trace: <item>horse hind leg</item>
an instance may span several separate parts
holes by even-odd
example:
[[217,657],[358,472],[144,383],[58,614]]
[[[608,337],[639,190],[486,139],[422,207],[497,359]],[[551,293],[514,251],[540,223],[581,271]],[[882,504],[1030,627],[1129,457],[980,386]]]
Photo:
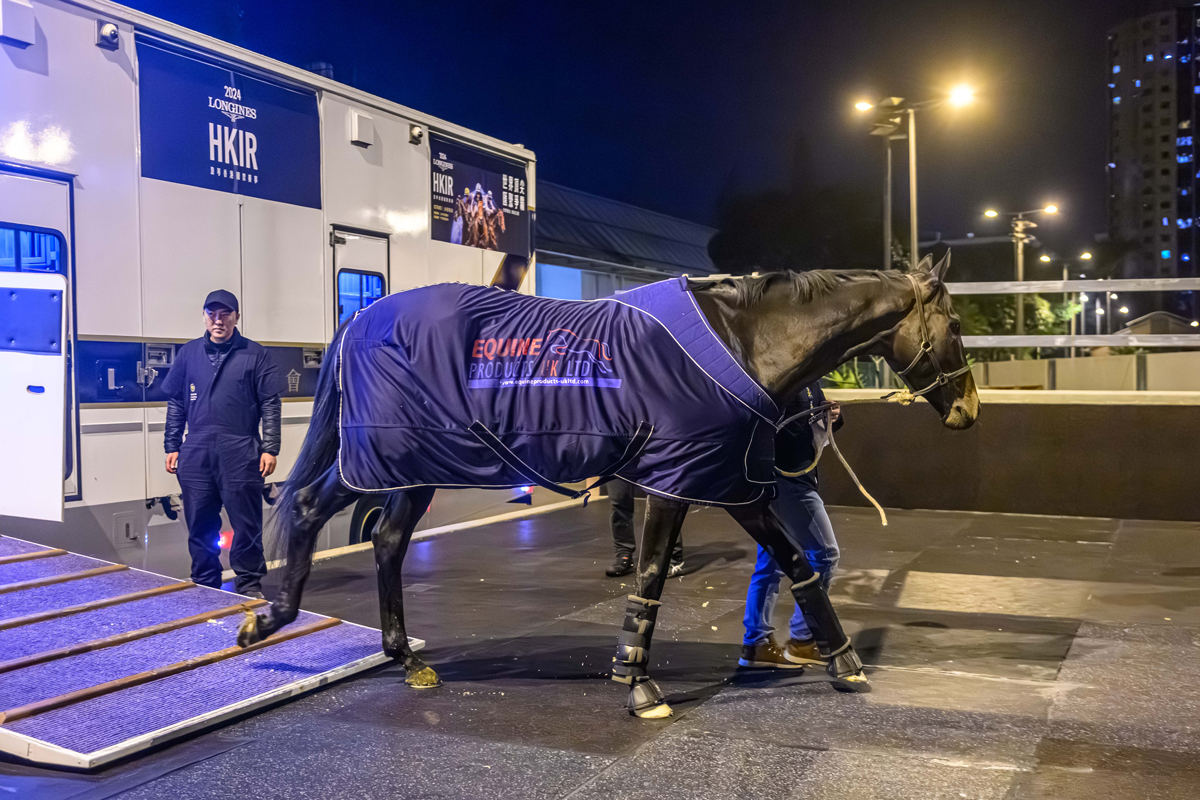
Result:
[[441,685],[440,677],[411,648],[405,626],[402,583],[402,566],[414,530],[432,500],[434,493],[433,488],[419,488],[391,494],[384,511],[384,515],[373,541],[376,564],[384,651],[388,656],[401,661],[406,671],[406,684],[417,689],[434,688]]
[[630,685],[627,708],[631,715],[646,719],[666,718],[674,714],[657,685],[648,675],[649,652],[672,550],[679,536],[688,508],[688,504],[651,495],[648,499],[647,511],[637,572],[637,594],[628,596],[625,617],[613,663],[612,680]]
[[758,543],[768,551],[792,582],[792,593],[814,635],[819,650],[828,660],[827,671],[836,690],[846,692],[869,692],[871,688],[860,660],[842,626],[822,584],[820,574],[815,572],[802,551],[798,550],[787,537],[780,522],[767,503],[763,502],[751,506],[731,507],[727,510]]
[[310,573],[312,557],[319,532],[333,515],[353,502],[360,495],[341,484],[336,465],[328,470],[315,482],[297,491],[294,505],[288,518],[279,520],[278,535],[287,537],[287,562],[284,567],[281,588],[274,601],[264,614],[248,612],[238,632],[238,645],[245,647],[263,639],[296,620],[304,585]]

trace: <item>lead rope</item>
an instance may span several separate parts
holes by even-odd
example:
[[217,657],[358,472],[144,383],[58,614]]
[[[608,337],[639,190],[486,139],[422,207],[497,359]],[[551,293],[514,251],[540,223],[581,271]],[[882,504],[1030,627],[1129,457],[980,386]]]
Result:
[[[830,419],[833,402],[828,402],[790,417],[779,424],[777,429],[781,429],[788,424],[803,416],[811,416],[818,413],[824,413],[828,432],[828,443],[844,468],[853,481],[860,492],[880,514],[882,526],[886,527],[888,523],[885,510],[865,488],[835,443],[832,423]],[[794,478],[808,474],[817,467],[824,450],[825,443],[823,441],[818,449],[812,462],[802,470],[795,472],[789,472],[775,468],[782,476]],[[867,400],[852,401],[842,403],[866,402]],[[897,400],[888,400],[888,402],[902,402]],[[913,402],[909,401],[903,405]]]

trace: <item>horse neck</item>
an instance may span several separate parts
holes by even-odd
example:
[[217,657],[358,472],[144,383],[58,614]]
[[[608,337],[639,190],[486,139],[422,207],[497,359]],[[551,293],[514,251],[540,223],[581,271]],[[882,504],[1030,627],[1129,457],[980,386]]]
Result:
[[706,293],[697,298],[713,329],[777,403],[786,405],[805,387],[852,358],[879,349],[880,340],[901,322],[916,303],[911,284],[897,282],[882,275],[843,279],[837,288],[807,301],[795,299],[790,281],[779,281],[766,289],[760,302],[748,308],[737,304],[733,294]]

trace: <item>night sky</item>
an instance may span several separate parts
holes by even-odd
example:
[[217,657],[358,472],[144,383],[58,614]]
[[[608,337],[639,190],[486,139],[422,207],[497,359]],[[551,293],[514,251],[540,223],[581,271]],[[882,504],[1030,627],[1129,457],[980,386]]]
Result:
[[539,178],[708,224],[722,190],[751,191],[788,182],[797,150],[807,151],[798,173],[805,181],[874,187],[882,185],[882,148],[852,104],[890,94],[924,99],[966,80],[981,90],[974,108],[925,111],[918,130],[922,236],[1000,233],[1001,225],[979,216],[985,207],[1019,210],[1056,202],[1063,212],[1037,232],[1064,254],[1086,245],[1105,228],[1106,94],[1106,30],[1121,19],[1156,10],[1163,4],[1146,0],[985,1],[981,0],[863,0],[859,2],[608,2],[604,3],[486,2],[316,2],[312,0],[126,0],[136,8],[292,64],[330,61],[338,81],[536,151]]

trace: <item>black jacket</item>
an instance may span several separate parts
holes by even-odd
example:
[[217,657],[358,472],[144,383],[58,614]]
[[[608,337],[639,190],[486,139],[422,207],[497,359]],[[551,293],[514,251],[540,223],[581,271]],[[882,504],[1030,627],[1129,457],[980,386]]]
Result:
[[[253,441],[259,453],[279,454],[281,435],[281,379],[272,358],[266,348],[244,337],[236,329],[227,351],[211,343],[208,335],[181,345],[162,387],[169,398],[164,443],[165,453],[179,452],[186,424],[189,438],[205,439],[214,436]],[[262,424],[262,436],[258,435],[260,419]]]
[[[809,465],[816,456],[811,425],[811,420],[798,420],[776,434],[775,446],[776,464],[778,468],[790,472],[797,472]],[[818,382],[806,387],[786,408],[784,418],[800,413],[828,402]],[[845,420],[843,415],[832,425],[835,431],[839,429]]]

